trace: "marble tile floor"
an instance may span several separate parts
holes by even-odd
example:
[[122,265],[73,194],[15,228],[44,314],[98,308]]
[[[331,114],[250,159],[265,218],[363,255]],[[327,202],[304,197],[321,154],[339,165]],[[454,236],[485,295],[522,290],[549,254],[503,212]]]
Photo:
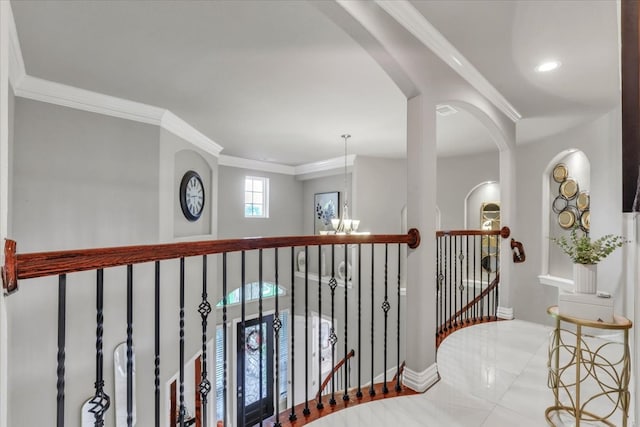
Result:
[[[547,364],[550,327],[518,320],[482,324],[462,329],[449,336],[438,349],[437,360],[441,380],[425,393],[419,395],[387,399],[352,407],[322,418],[308,425],[314,427],[365,427],[385,425],[407,427],[417,426],[450,427],[546,427],[545,409],[553,404],[553,393],[547,386]],[[582,422],[583,426],[600,425]],[[566,426],[574,425],[569,419]]]

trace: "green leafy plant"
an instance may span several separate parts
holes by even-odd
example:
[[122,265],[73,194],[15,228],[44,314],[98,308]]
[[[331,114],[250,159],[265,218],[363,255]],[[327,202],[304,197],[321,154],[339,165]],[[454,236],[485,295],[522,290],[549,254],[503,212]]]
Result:
[[626,242],[622,236],[610,234],[603,236],[596,240],[592,241],[587,233],[581,232],[581,236],[578,235],[579,231],[579,226],[574,226],[570,233],[569,237],[563,236],[558,238],[552,237],[551,240],[559,246],[571,259],[574,263],[583,264],[596,264],[608,256],[616,249],[622,246]]

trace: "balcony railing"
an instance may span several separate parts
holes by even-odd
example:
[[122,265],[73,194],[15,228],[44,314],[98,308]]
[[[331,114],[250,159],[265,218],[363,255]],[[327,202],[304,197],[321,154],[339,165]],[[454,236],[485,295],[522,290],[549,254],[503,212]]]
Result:
[[[85,406],[96,427],[119,415],[129,427],[137,417],[155,425],[263,425],[270,416],[272,425],[279,426],[288,421],[311,419],[326,408],[336,406],[335,394],[343,401],[373,399],[376,394],[400,393],[404,386],[393,377],[402,371],[402,291],[405,272],[401,270],[405,247],[416,248],[421,240],[417,229],[405,235],[342,235],[254,238],[19,254],[14,241],[5,241],[4,291],[14,294],[6,303],[22,296],[17,287],[31,285],[26,279],[57,277],[38,281],[57,286],[57,322],[57,349],[33,342],[43,358],[56,358],[56,397],[34,384],[30,397],[34,401],[55,400],[55,414],[40,414],[48,420],[55,418],[57,427],[65,426],[65,411],[82,406],[82,402],[66,400],[67,383],[80,381],[76,374],[68,379],[66,365],[68,320],[90,322],[76,317],[77,306],[69,305],[74,293],[85,286],[95,288],[95,342],[72,343],[96,362],[88,375],[94,376],[93,396]],[[119,406],[114,416],[114,395],[119,375],[105,375],[105,353],[114,347],[105,338],[105,332],[126,323],[121,333],[126,343],[122,379],[125,392],[115,399]],[[153,371],[153,398],[135,400],[135,371],[144,363]],[[119,304],[126,305],[125,319],[105,319],[105,288],[123,290]],[[149,337],[148,342],[134,343],[134,319],[153,315],[153,330],[136,331],[135,337]],[[195,400],[186,402],[194,394],[185,388],[189,359],[197,359]],[[168,317],[175,315],[177,336],[161,330]],[[166,408],[169,398],[171,378],[175,378],[175,408]],[[187,320],[199,317],[199,331],[190,331]],[[330,384],[331,395],[316,394],[323,382]],[[339,359],[349,360],[350,369],[334,370]],[[163,358],[177,360],[176,366],[161,366]],[[88,279],[81,271],[95,271],[94,279]],[[144,298],[142,311],[138,300],[134,306],[134,298]],[[330,381],[322,381],[330,371]]]
[[499,301],[500,265],[500,238],[509,238],[510,228],[504,227],[500,230],[471,230],[437,231],[436,236],[436,270],[437,292],[436,304],[437,322],[436,340],[437,346],[450,333],[462,327],[481,322],[497,320],[497,313]]

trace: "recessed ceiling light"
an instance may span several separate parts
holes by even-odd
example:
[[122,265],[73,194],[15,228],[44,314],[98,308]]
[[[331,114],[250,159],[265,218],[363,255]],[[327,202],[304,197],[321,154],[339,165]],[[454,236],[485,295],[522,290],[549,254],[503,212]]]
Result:
[[540,72],[547,72],[552,71],[560,67],[561,66],[561,62],[557,61],[547,61],[540,63],[535,69],[535,71]]

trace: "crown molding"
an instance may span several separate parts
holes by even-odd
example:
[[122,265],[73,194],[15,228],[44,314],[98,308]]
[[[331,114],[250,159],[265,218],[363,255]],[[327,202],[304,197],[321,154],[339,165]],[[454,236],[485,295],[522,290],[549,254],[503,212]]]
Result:
[[515,123],[523,117],[486,78],[407,0],[375,0],[377,5],[386,12],[440,58],[484,96],[488,99],[501,111]]
[[199,148],[217,157],[219,157],[223,147],[202,133],[185,121],[168,110],[165,110],[162,116],[160,123],[161,127],[188,141]]
[[159,126],[191,143],[195,146],[215,156],[219,156],[223,147],[216,143],[183,120],[168,110],[161,108],[83,89],[26,75],[25,75],[14,88],[16,96],[76,109]]
[[26,75],[25,66],[21,50],[14,18],[10,2],[7,2],[8,30],[9,52],[9,80],[14,89],[19,85]]
[[220,155],[219,157],[218,164],[224,166],[247,169],[259,171],[289,175],[295,175],[295,168],[291,166],[267,162],[248,159],[226,155]]
[[[297,176],[314,173],[323,172],[344,167],[345,163],[345,157],[337,157],[333,158],[316,162],[299,165],[295,167],[295,175]],[[357,155],[352,154],[347,156],[347,166],[353,167]]]

